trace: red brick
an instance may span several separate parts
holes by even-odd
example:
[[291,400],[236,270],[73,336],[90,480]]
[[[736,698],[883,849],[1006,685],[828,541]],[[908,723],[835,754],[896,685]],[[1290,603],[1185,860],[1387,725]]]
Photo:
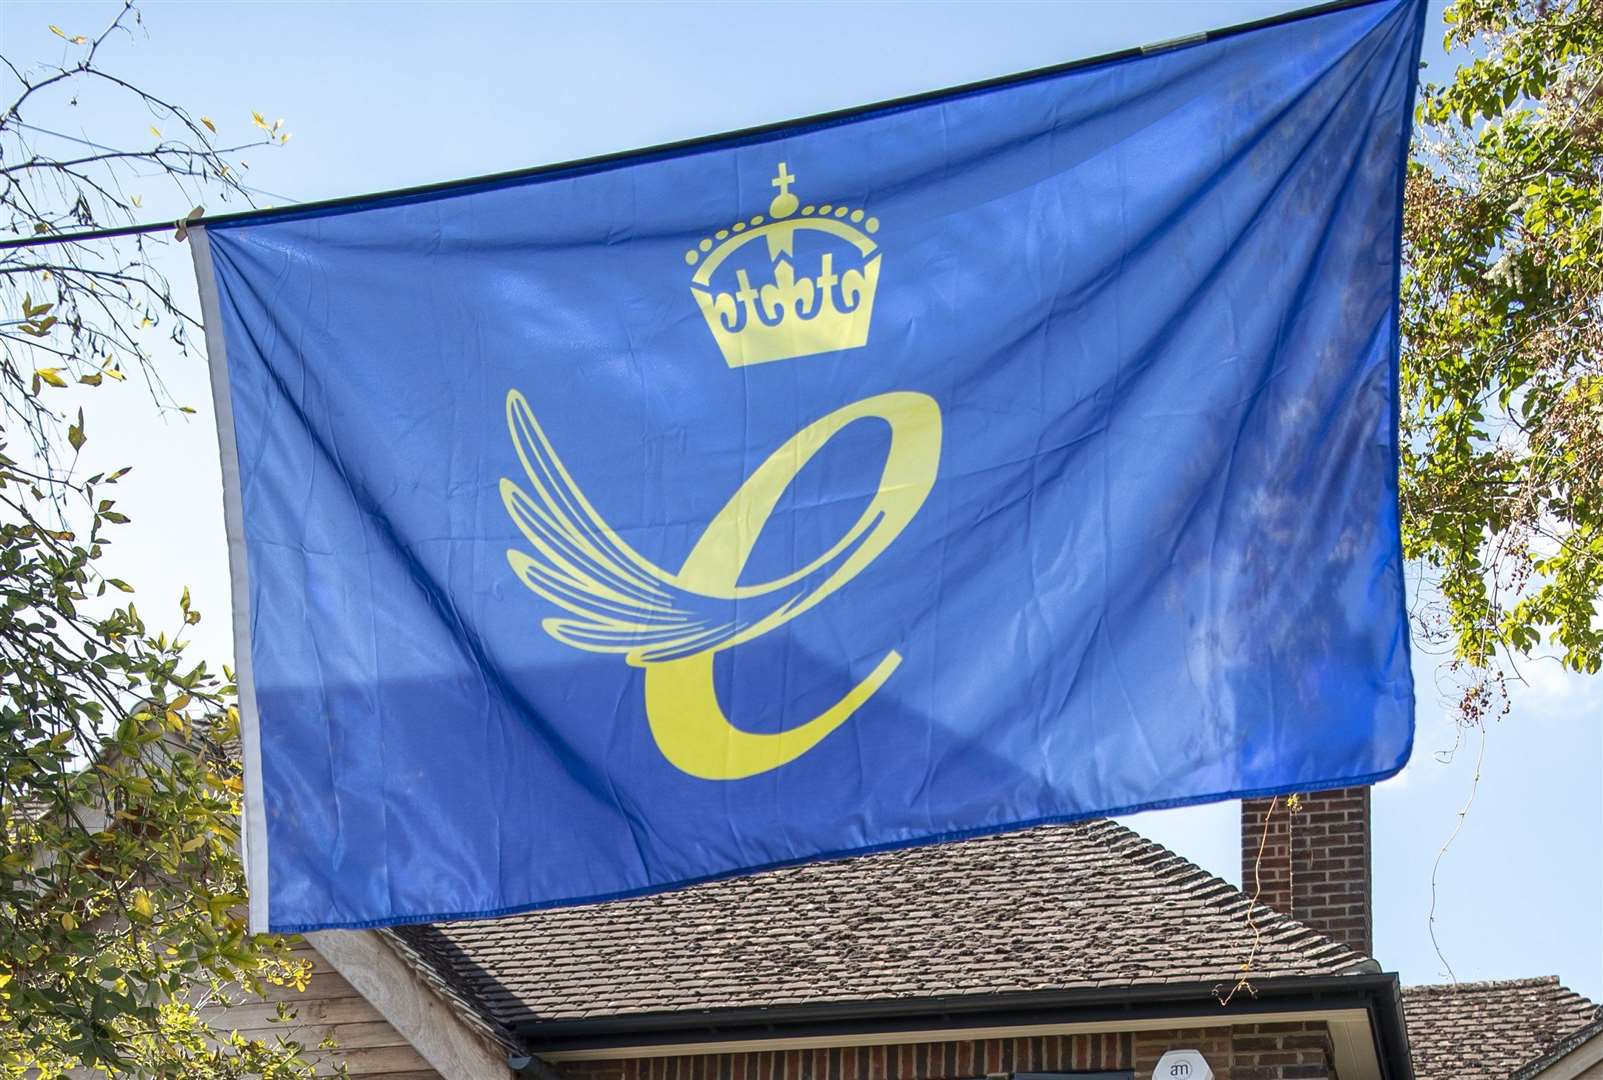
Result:
[[1305,794],[1297,813],[1288,812],[1285,800],[1254,799],[1242,802],[1242,878],[1245,891],[1273,909],[1298,919],[1326,936],[1366,955],[1372,951],[1370,792],[1366,787]]

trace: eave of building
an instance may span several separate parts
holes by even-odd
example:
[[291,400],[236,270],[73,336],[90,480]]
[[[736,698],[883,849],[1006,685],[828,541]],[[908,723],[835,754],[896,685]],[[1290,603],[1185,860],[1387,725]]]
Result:
[[1578,1080],[1603,1075],[1603,1015],[1591,1023],[1560,1040],[1541,1056],[1520,1069],[1511,1080]]
[[445,1080],[480,1080],[511,1075],[507,1060],[508,1047],[463,1020],[460,1010],[425,981],[414,964],[397,951],[395,942],[378,931],[322,931],[305,934],[306,942],[331,965]]
[[1396,974],[1363,974],[1254,980],[1251,994],[1243,991],[1225,1008],[1216,997],[1219,982],[1109,987],[1061,991],[675,1012],[517,1025],[516,1036],[531,1052],[550,1062],[1017,1037],[1324,1020],[1330,1027],[1338,1074],[1345,1080],[1413,1080]]

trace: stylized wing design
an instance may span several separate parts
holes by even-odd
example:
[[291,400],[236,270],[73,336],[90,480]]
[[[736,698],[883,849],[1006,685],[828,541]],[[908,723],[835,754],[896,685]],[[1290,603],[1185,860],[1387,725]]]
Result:
[[715,648],[794,599],[792,589],[748,600],[708,596],[684,589],[671,574],[637,553],[607,525],[573,481],[523,396],[512,390],[507,399],[508,425],[533,495],[504,477],[500,486],[505,507],[534,552],[512,549],[506,554],[514,571],[531,590],[577,617],[544,619],[541,627],[560,642],[587,651],[628,654],[631,662],[674,660]]

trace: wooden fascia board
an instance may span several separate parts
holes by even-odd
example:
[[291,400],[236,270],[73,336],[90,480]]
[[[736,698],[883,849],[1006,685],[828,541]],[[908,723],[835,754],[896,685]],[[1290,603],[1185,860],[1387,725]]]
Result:
[[306,941],[390,1023],[445,1080],[487,1080],[510,1077],[512,1072],[504,1052],[466,1025],[449,1005],[413,970],[377,932],[332,930],[306,933]]

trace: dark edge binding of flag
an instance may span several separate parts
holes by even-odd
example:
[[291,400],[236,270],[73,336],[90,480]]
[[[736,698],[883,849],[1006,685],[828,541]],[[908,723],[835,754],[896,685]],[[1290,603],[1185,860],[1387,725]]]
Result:
[[[1371,4],[1394,3],[1401,7],[1420,2],[1419,33],[1422,41],[1424,0],[1332,0],[1255,20],[1016,73],[794,119],[580,159],[382,191],[200,217],[192,220],[151,222],[5,240],[0,240],[0,250],[107,239],[150,233],[178,227],[232,227],[268,221],[292,220],[422,201],[472,191],[492,190],[534,180],[582,175],[610,168],[685,155],[703,149],[726,148],[817,130],[869,116],[882,115],[925,104],[956,99],[1086,69],[1158,55]],[[1416,69],[1419,49],[1416,41]]]

